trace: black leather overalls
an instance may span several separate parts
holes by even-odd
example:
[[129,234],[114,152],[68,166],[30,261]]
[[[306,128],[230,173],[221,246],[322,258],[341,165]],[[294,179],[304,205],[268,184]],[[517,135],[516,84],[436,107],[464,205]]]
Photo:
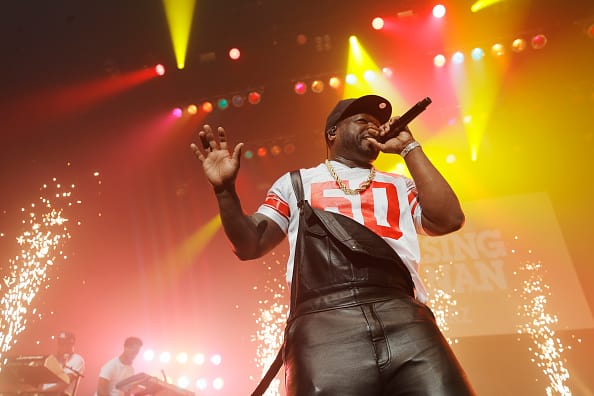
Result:
[[287,396],[327,395],[342,396],[404,395],[473,395],[460,366],[438,328],[430,310],[414,298],[414,285],[408,270],[399,257],[381,237],[350,218],[313,208],[304,200],[299,171],[290,173],[300,209],[299,230],[297,239],[291,295],[291,310],[285,334],[284,356]]

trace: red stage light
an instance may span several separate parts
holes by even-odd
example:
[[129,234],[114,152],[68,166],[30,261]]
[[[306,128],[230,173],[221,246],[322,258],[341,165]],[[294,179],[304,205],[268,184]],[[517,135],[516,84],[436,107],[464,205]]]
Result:
[[248,101],[249,103],[254,105],[260,103],[261,99],[261,95],[260,93],[256,91],[253,91],[248,93]]
[[229,55],[230,59],[234,60],[238,60],[240,58],[241,54],[240,50],[237,48],[233,48],[229,50]]
[[154,69],[156,74],[159,76],[163,76],[166,72],[165,66],[161,64],[157,64]]
[[296,41],[298,45],[305,45],[307,42],[307,36],[304,34],[298,34],[296,38]]
[[284,147],[284,153],[286,154],[290,154],[294,153],[296,148],[294,144],[292,143],[287,143]]
[[264,157],[266,156],[268,151],[267,150],[265,147],[259,147],[257,151],[257,155],[260,157]]
[[379,17],[374,17],[371,24],[373,29],[378,30],[384,29],[383,28],[385,24],[383,18]]
[[541,49],[545,47],[548,41],[546,36],[543,34],[537,34],[532,38],[531,43],[532,47],[535,49]]

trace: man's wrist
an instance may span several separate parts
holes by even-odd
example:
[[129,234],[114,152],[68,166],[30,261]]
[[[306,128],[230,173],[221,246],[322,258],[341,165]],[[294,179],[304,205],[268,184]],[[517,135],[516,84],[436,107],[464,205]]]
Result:
[[232,183],[232,185],[213,186],[213,189],[216,196],[218,196],[226,194],[235,194],[235,187]]
[[404,158],[413,150],[421,147],[420,143],[419,143],[416,141],[412,141],[406,145],[400,153],[401,157]]

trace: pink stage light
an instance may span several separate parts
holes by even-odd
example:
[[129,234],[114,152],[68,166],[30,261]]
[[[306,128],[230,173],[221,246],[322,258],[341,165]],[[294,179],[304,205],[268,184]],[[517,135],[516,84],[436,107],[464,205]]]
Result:
[[307,86],[304,82],[300,81],[299,81],[294,84],[294,90],[296,94],[301,95],[305,94],[307,90]]

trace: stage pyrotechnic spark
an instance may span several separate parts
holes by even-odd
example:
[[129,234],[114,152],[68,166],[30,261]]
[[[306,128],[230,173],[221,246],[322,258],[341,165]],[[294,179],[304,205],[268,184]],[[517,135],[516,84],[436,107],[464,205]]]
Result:
[[[425,278],[426,285],[432,290],[430,296],[428,303],[436,319],[437,324],[443,333],[449,344],[458,343],[457,339],[452,339],[447,336],[449,329],[448,320],[457,316],[456,306],[457,304],[456,300],[452,295],[441,289],[436,288],[434,289],[429,281]],[[444,278],[444,265],[440,265],[435,269],[436,273],[433,277],[437,284],[439,280]]]
[[550,380],[550,384],[546,388],[547,395],[557,394],[562,395],[571,395],[572,393],[565,383],[571,377],[568,371],[564,366],[564,360],[561,355],[565,348],[560,339],[556,337],[555,332],[552,328],[558,321],[557,316],[547,312],[547,297],[551,295],[550,287],[545,283],[542,273],[544,268],[540,262],[527,262],[520,266],[519,274],[523,275],[522,286],[520,296],[524,302],[519,308],[519,315],[526,319],[525,323],[518,325],[518,334],[528,334],[535,346],[528,349],[534,354],[532,360]]
[[[41,317],[33,303],[40,290],[49,287],[50,277],[48,273],[49,269],[57,265],[60,261],[67,260],[67,256],[63,250],[64,244],[71,236],[68,224],[71,220],[65,217],[64,210],[75,205],[80,205],[81,201],[73,200],[72,193],[76,185],[63,186],[54,178],[50,184],[44,184],[40,189],[39,203],[30,203],[30,207],[21,209],[23,217],[23,231],[16,239],[21,251],[17,256],[8,260],[8,272],[3,278],[3,283],[0,288],[4,290],[1,300],[2,315],[0,319],[0,357],[8,351],[17,340],[17,335],[25,329],[30,315],[37,315]],[[74,224],[80,225],[80,221]]]
[[[283,342],[283,337],[288,311],[288,305],[285,303],[286,299],[286,289],[284,277],[275,276],[271,276],[263,287],[264,295],[258,302],[260,307],[256,322],[258,329],[253,340],[258,343],[257,347],[255,360],[257,367],[262,369],[262,377],[275,358]],[[279,390],[280,380],[274,379],[271,383],[268,389],[264,394],[266,396],[276,396],[280,395]],[[284,268],[284,263],[275,258],[275,266],[268,266],[268,270],[271,272],[279,267]],[[259,287],[254,287],[255,291]]]

